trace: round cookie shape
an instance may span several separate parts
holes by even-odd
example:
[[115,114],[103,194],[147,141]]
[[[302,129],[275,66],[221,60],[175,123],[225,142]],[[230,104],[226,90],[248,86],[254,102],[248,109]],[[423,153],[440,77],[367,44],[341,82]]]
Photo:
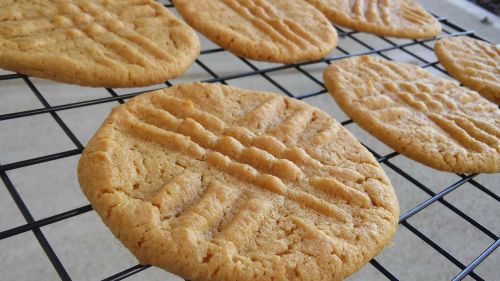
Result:
[[435,52],[440,62],[451,75],[469,88],[478,92],[485,97],[496,104],[500,104],[500,46],[465,36],[460,36],[456,37],[449,37],[441,39],[435,44]]
[[336,31],[325,16],[303,0],[290,1],[286,0],[215,0],[211,1],[199,0],[175,0],[174,3],[178,11],[189,24],[208,38],[223,48],[239,56],[256,60],[285,63],[290,63],[313,60],[322,58],[331,52],[336,46],[338,37]]
[[141,95],[115,108],[86,147],[79,162],[78,171],[80,186],[104,222],[141,263],[156,265],[190,280],[341,280],[365,264],[389,243],[397,227],[399,208],[395,193],[383,170],[370,153],[341,125],[319,109],[278,94],[245,90],[217,84],[194,83],[181,85]]
[[323,12],[332,23],[343,26],[358,31],[368,32],[383,36],[388,36],[406,38],[426,38],[436,36],[441,32],[441,26],[437,19],[427,12],[414,0],[384,0],[380,1],[364,0],[305,0]]
[[18,72],[28,75],[69,83],[95,87],[134,87],[150,85],[164,82],[183,73],[192,63],[199,53],[200,45],[197,35],[189,26],[177,18],[162,5],[151,0],[138,1],[126,0],[110,0],[106,1],[88,0],[74,0],[62,1],[50,0],[30,1],[26,0],[12,1],[0,0],[0,68]]
[[362,56],[340,60],[332,64],[324,71],[324,80],[328,89],[339,105],[353,120],[370,133],[398,152],[426,165],[440,170],[458,173],[493,173],[500,172],[500,110],[492,103],[481,97],[478,93],[461,86],[456,82],[438,77],[415,65],[393,62],[378,57]]

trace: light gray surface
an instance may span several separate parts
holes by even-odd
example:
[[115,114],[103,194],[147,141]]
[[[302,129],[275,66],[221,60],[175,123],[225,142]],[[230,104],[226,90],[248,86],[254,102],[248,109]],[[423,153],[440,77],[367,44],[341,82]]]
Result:
[[[491,41],[496,43],[500,43],[500,18],[480,7],[472,4],[466,0],[418,0],[426,9],[439,15],[445,17],[454,23],[469,30],[473,30],[479,35],[486,38]],[[481,22],[484,18],[488,18],[490,24],[485,24]]]
[[[135,258],[116,240],[93,211],[40,228],[70,275],[75,280],[94,280],[101,279],[137,264]],[[75,171],[78,155],[10,171],[7,174],[34,217],[40,219],[89,204],[79,189]],[[0,122],[0,165],[76,148],[49,113],[35,116]],[[377,257],[378,262],[401,280],[450,280],[461,270],[405,227],[401,226],[394,238],[394,242]],[[438,201],[410,219],[409,223],[464,264],[468,264],[494,241]],[[57,275],[32,232],[28,232],[0,241],[0,280],[57,280]],[[466,184],[444,197],[448,202],[498,235],[500,231],[500,208],[499,203],[470,184]],[[82,143],[86,143],[117,101],[91,106],[61,111],[57,113]],[[29,78],[52,106],[110,96],[104,89],[92,89],[58,83],[36,78]],[[40,102],[21,79],[0,81],[0,114],[43,107]],[[435,193],[461,179],[456,175],[437,171],[419,164],[403,156],[398,156],[390,161]],[[479,16],[471,16],[459,8],[459,1],[450,3],[438,0],[421,0],[426,7],[439,14],[444,14],[459,24],[478,30],[482,34],[491,35],[490,39],[498,42],[499,30],[478,23]],[[396,190],[403,213],[429,198],[429,195],[385,165],[383,165]],[[274,80],[294,94],[300,95],[319,91],[321,87],[295,69],[269,73]],[[199,60],[221,76],[250,71],[250,67],[237,58],[227,53],[200,56]],[[24,219],[0,180],[0,231],[24,224]],[[252,89],[283,92],[261,75],[229,80],[230,85]],[[498,250],[474,271],[487,280],[500,280],[500,255]],[[305,99],[305,101],[324,110],[340,121],[348,119],[328,94]],[[381,143],[354,124],[348,124],[347,128],[361,141],[383,156],[393,151]],[[160,269],[150,268],[126,280],[181,280]],[[183,77],[171,80],[173,84],[213,78],[198,65],[194,64]],[[368,264],[348,280],[387,280],[376,268]],[[500,190],[500,175],[479,175],[476,180],[498,194]],[[389,47],[388,43],[368,34],[356,34],[357,38],[376,48]],[[399,50],[383,53],[394,59],[422,65],[426,64]],[[368,49],[350,39],[342,39],[338,45],[351,52],[364,52]],[[433,52],[421,46],[407,48],[428,61],[436,61]],[[302,67],[320,81],[325,64],[319,63]],[[139,89],[117,89],[117,94],[125,94],[137,91],[156,89],[162,84]],[[217,47],[202,37],[203,49]],[[260,68],[271,67],[278,64],[251,62]],[[437,74],[445,76],[441,71],[432,70]],[[332,55],[341,55],[337,49]],[[9,73],[0,69],[0,74]],[[401,43],[410,41],[397,39]]]

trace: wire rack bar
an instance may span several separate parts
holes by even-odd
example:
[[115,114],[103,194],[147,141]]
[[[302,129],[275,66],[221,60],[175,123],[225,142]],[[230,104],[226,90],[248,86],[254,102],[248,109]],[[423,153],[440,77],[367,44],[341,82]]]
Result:
[[1,75],[0,77],[0,81],[4,80],[8,80],[21,78],[24,76],[21,74],[7,74],[5,75]]
[[464,279],[467,275],[471,274],[472,276],[473,272],[472,270],[476,267],[490,255],[500,246],[500,239],[498,240],[497,240],[480,255],[460,273],[451,281],[458,281]]
[[59,159],[73,156],[78,155],[83,151],[83,147],[78,149],[74,149],[62,152],[52,154],[34,158],[29,159],[11,163],[7,164],[3,166],[3,170],[6,171],[20,168],[24,167],[38,164]]
[[[473,179],[472,179],[468,182],[471,184],[488,195],[494,199],[498,202],[500,202],[500,196],[499,196],[489,189],[483,185],[482,185]],[[459,175],[462,177],[466,177],[466,175]]]
[[[57,256],[49,243],[39,228],[33,228],[32,231],[52,265],[61,279],[62,280],[71,280],[71,279],[61,262]],[[0,167],[0,176],[5,185],[7,189],[24,218],[29,224],[35,221],[29,210],[14,186],[9,178],[5,172],[1,170],[1,165]]]
[[374,266],[380,272],[391,281],[397,281],[400,279],[398,279],[384,267],[377,261],[375,260],[377,259],[372,259],[371,261],[370,259],[370,264]]
[[136,274],[146,269],[152,267],[149,265],[143,265],[139,264],[137,265],[132,267],[118,273],[114,275],[107,278],[103,279],[103,281],[117,281],[122,280],[126,278]]
[[195,62],[203,69],[212,76],[215,78],[213,79],[218,79],[217,83],[218,82],[220,82],[224,84],[227,84],[225,80],[226,79],[221,79],[218,75],[202,62],[198,59],[196,59]]
[[[475,268],[499,247],[500,241],[497,235],[453,205],[445,200],[445,196],[468,183],[500,203],[499,196],[489,188],[476,181],[477,174],[467,175],[457,175],[461,178],[449,186],[436,193],[394,164],[390,160],[400,155],[396,152],[391,152],[385,155],[379,155],[369,147],[364,145],[373,154],[379,163],[383,163],[389,168],[426,193],[431,197],[418,204],[400,216],[400,224],[406,228],[460,269],[461,271],[453,280],[461,280],[467,276],[477,280],[484,280],[474,272]],[[35,236],[61,280],[71,280],[62,263],[39,228],[89,212],[93,210],[91,205],[87,205],[38,220],[34,219],[19,193],[7,175],[7,171],[78,155],[82,152],[83,146],[75,135],[57,113],[61,111],[112,102],[124,103],[128,99],[146,92],[142,91],[120,95],[110,88],[106,88],[109,97],[88,100],[54,106],[50,105],[31,80],[25,75],[15,73],[11,74],[0,75],[0,81],[19,79],[23,81],[42,104],[39,108],[0,115],[0,121],[8,120],[43,114],[50,114],[74,145],[74,149],[0,165],[0,176],[12,198],[26,220],[26,224],[22,225],[0,232],[0,240],[31,231]],[[358,52],[352,52],[339,46],[337,50],[343,55],[329,57],[313,61],[259,68],[249,60],[237,57],[252,70],[221,76],[208,65],[200,59],[196,59],[195,63],[212,77],[202,82],[220,82],[227,85],[227,81],[258,75],[262,77],[288,96],[299,99],[304,99],[328,93],[323,83],[302,67],[322,63],[326,65],[334,61],[355,56],[375,54],[390,59],[385,53],[395,50],[400,50],[423,63],[422,68],[431,67],[446,74],[444,69],[440,67],[438,61],[428,61],[408,48],[414,46],[421,46],[428,50],[434,50],[429,44],[442,37],[465,35],[484,40],[472,31],[463,28],[449,21],[445,18],[436,16],[443,26],[443,31],[447,35],[436,38],[417,40],[412,40],[408,43],[400,44],[389,38],[381,36],[376,36],[391,46],[383,48],[376,48],[356,36],[361,32],[345,30],[337,27],[340,38],[348,38],[364,47],[368,51]],[[476,259],[466,266],[435,242],[412,225],[408,220],[437,201],[495,241],[480,255]],[[317,91],[295,95],[291,91],[271,77],[269,74],[287,69],[295,69],[321,88]],[[138,264],[115,274],[103,280],[123,280],[152,266]],[[369,263],[380,272],[389,280],[399,280],[396,276],[374,258]],[[217,48],[201,50],[200,58],[205,55],[226,52],[223,48]],[[341,121],[342,126],[348,126],[354,122],[350,119]],[[173,9],[174,5],[170,3],[165,7]],[[166,81],[165,86],[173,86],[170,82]]]
[[0,232],[0,240],[4,239],[38,228],[63,220],[85,213],[93,210],[92,205],[87,205],[52,216],[36,221],[29,223]]
[[478,174],[472,174],[474,175],[469,175],[465,177],[464,177],[460,180],[447,188],[436,194],[427,200],[414,207],[414,208],[405,213],[404,215],[400,216],[400,221],[404,221],[408,219],[436,201],[442,198],[457,188],[461,186],[466,182],[469,181],[477,175]]
[[[413,233],[437,251],[443,256],[445,257],[455,265],[464,271],[467,267],[464,265],[459,261],[452,255],[442,248],[436,243],[431,239],[421,232],[408,222],[404,221],[400,223]],[[476,274],[470,270],[469,275],[476,280],[480,281],[484,281],[484,279],[480,277]]]

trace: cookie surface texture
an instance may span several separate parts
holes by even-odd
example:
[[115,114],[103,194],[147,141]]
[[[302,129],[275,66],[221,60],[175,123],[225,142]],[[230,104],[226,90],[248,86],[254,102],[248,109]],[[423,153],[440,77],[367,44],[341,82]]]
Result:
[[290,1],[286,0],[215,0],[211,1],[201,0],[175,0],[174,4],[179,12],[188,23],[218,45],[237,55],[251,59],[287,63],[319,59],[330,53],[335,47],[337,43],[337,33],[325,16],[303,0]]
[[500,104],[500,46],[491,44],[483,41],[464,36],[458,37],[450,37],[439,40],[435,45],[435,52],[441,64],[445,67],[446,71],[466,86],[478,92],[491,101]]
[[78,173],[81,187],[97,212],[114,233],[142,263],[156,265],[190,280],[340,280],[366,263],[390,241],[397,225],[399,208],[395,193],[383,170],[373,157],[348,131],[322,111],[299,101],[275,94],[250,91],[221,85],[196,83],[177,86],[141,95],[115,108],[86,148],[80,160]]
[[392,62],[381,58],[363,56],[337,61],[327,68],[324,73],[325,84],[341,108],[358,124],[377,138],[397,151],[417,161],[439,170],[460,173],[475,173],[480,172],[491,173],[500,172],[500,110],[492,103],[480,96],[477,92],[469,90],[453,81],[440,78],[417,66],[409,64]]
[[161,83],[182,73],[194,60],[199,53],[200,45],[198,37],[194,31],[160,4],[150,0],[139,1],[125,0],[98,1],[94,0],[71,0],[67,1],[45,0],[33,1],[21,0],[17,1],[0,0],[0,68],[18,72],[28,75],[50,79],[62,82],[97,87],[134,87]]
[[306,0],[323,12],[332,23],[346,27],[354,30],[373,33],[383,36],[389,36],[407,38],[424,38],[436,36],[441,32],[441,25],[432,15],[427,12],[414,0],[384,0],[380,1],[366,0]]

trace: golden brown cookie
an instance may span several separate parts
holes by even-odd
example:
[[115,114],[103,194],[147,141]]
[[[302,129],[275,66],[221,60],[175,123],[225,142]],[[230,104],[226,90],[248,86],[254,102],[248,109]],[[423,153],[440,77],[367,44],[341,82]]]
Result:
[[243,57],[258,60],[287,63],[319,59],[327,55],[337,46],[337,33],[325,17],[313,7],[302,0],[214,0],[210,1],[202,0],[174,0],[175,5],[178,11],[189,24],[217,44],[235,54]]
[[133,87],[161,83],[182,73],[194,60],[199,53],[199,41],[194,31],[160,4],[150,0],[137,1],[127,0],[110,0],[106,1],[88,0],[71,0],[67,1],[45,0],[34,1],[22,0],[11,1],[7,0],[0,0],[0,68],[57,81],[97,87]]
[[366,56],[338,60],[324,71],[325,84],[339,105],[353,120],[370,133],[397,151],[413,159],[436,169],[459,173],[476,173],[480,172],[491,173],[500,172],[500,110],[493,104],[481,97],[478,93],[459,86],[456,82],[440,78],[417,66],[409,64],[392,62],[381,58]]
[[407,38],[424,38],[436,36],[441,32],[441,25],[432,15],[427,12],[414,0],[343,0],[306,0],[323,12],[332,23],[347,27],[354,30],[373,33],[383,36],[389,36]]
[[281,95],[246,90],[215,84],[194,83],[181,85],[141,95],[115,108],[85,149],[79,163],[78,174],[81,187],[97,212],[112,231],[142,263],[159,266],[190,280],[341,280],[365,264],[389,242],[396,229],[399,209],[396,196],[386,175],[374,158],[346,129],[319,109]]
[[439,40],[435,45],[435,52],[441,64],[445,67],[446,71],[466,86],[478,92],[488,99],[500,105],[500,45],[495,45],[479,40],[464,36],[459,37],[449,37]]

